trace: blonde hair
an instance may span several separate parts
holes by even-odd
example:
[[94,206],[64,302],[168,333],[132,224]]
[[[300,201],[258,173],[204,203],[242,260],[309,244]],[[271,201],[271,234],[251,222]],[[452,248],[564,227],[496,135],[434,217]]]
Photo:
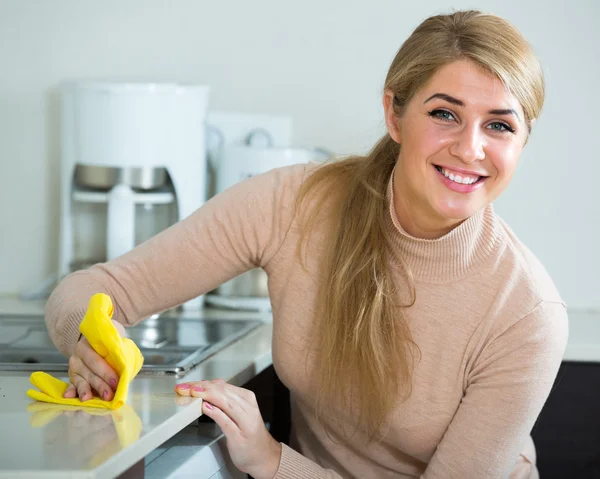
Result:
[[[405,267],[411,300],[406,304],[399,304],[399,292],[388,269],[390,255],[395,255],[399,265],[404,265],[397,252],[389,246],[386,219],[389,214],[386,190],[401,147],[386,134],[365,157],[355,156],[320,166],[305,182],[300,192],[298,205],[311,197],[301,245],[306,246],[311,232],[322,217],[323,211],[327,211],[327,226],[330,230],[325,250],[316,314],[317,417],[342,422],[338,411],[355,412],[357,429],[361,429],[371,441],[380,436],[390,410],[411,394],[411,379],[416,349],[403,310],[414,303],[415,293],[410,271]],[[527,126],[540,115],[544,96],[544,82],[541,68],[530,46],[519,31],[500,17],[475,11],[460,11],[450,14],[432,16],[421,23],[400,48],[389,69],[383,88],[395,93],[394,111],[399,117],[413,96],[442,66],[458,60],[469,59],[494,74],[522,105]]]

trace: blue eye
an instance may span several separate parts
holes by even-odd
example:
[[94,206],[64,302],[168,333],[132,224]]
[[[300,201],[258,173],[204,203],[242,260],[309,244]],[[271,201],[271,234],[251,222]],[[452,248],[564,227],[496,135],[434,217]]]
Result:
[[[428,112],[429,116],[446,122],[451,122],[456,121],[454,115],[450,112],[446,110],[442,109],[436,109]],[[493,131],[502,132],[500,133],[509,132],[514,133],[515,131],[509,124],[502,122],[497,121],[490,124],[487,128]]]
[[437,109],[427,113],[432,117],[434,117],[439,119],[443,121],[447,121],[450,122],[456,119],[454,117],[450,112],[441,109]]
[[490,129],[496,131],[500,132],[504,132],[508,131],[509,132],[514,133],[514,129],[509,126],[508,124],[501,122],[494,122],[489,125]]

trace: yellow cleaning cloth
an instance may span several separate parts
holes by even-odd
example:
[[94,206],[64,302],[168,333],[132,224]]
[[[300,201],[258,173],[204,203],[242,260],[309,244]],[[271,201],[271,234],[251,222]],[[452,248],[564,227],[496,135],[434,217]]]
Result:
[[110,296],[100,293],[94,295],[90,300],[86,313],[80,325],[80,330],[95,351],[119,374],[120,378],[114,397],[111,401],[104,401],[99,396],[83,402],[78,398],[62,398],[69,384],[41,371],[32,373],[29,381],[41,391],[31,389],[26,392],[28,396],[38,401],[75,406],[80,406],[109,409],[117,409],[126,403],[130,381],[137,375],[143,364],[143,357],[140,351],[133,341],[127,338],[122,338],[112,323],[113,306]]

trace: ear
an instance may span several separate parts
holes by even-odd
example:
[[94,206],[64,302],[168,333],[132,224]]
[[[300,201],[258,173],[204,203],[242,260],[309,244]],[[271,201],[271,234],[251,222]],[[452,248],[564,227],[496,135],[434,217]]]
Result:
[[383,98],[384,113],[386,124],[387,130],[393,140],[397,143],[401,144],[402,140],[400,120],[398,116],[394,111],[394,93],[389,90],[385,90]]

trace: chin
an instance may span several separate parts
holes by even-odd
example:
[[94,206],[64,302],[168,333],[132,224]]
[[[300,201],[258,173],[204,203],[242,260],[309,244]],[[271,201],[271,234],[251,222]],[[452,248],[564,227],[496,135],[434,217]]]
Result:
[[461,222],[467,219],[473,215],[482,208],[477,205],[469,204],[454,204],[450,205],[448,204],[438,205],[437,210],[440,216],[454,222]]

